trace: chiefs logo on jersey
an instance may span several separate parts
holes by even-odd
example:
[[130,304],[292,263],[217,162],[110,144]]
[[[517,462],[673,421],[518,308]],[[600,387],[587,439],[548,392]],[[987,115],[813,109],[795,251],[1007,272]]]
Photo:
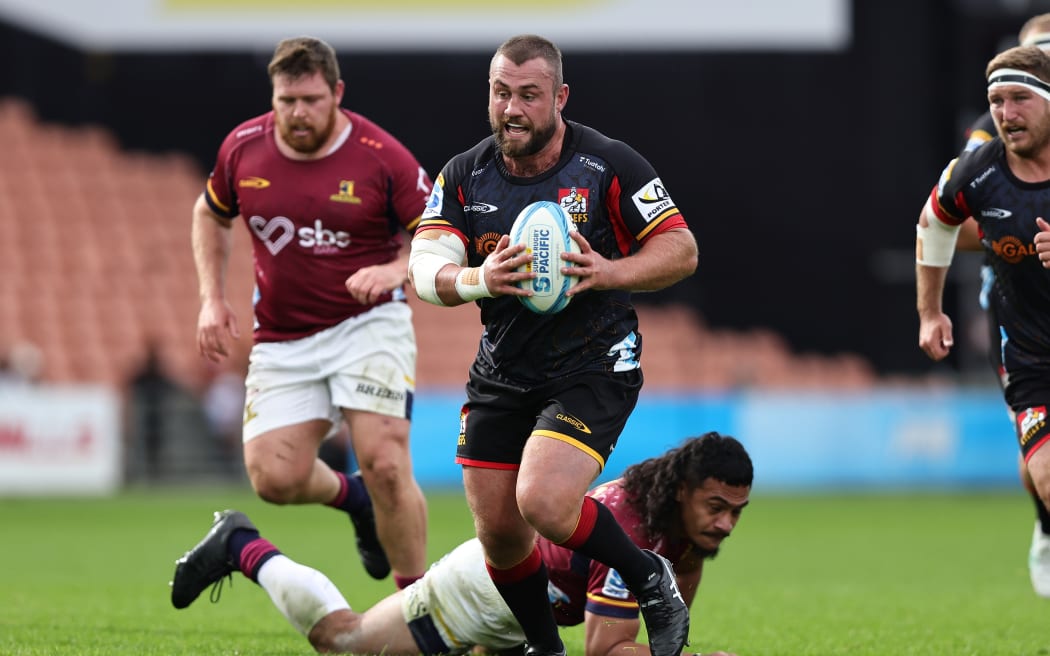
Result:
[[588,221],[589,201],[589,188],[579,188],[574,186],[568,189],[559,189],[558,198],[558,203],[569,215],[575,224],[585,223]]

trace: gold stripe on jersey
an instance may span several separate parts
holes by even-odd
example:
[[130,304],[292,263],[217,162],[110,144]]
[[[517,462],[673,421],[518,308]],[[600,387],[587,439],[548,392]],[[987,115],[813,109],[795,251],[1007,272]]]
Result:
[[599,595],[592,593],[587,593],[587,599],[605,605],[614,606],[622,608],[636,609],[638,606],[637,602],[629,601],[622,601]]
[[220,201],[217,197],[214,191],[211,180],[209,179],[206,186],[207,192],[214,205],[220,208],[223,212],[228,213],[232,210],[230,207]]
[[671,207],[652,220],[642,232],[637,235],[636,239],[640,241],[646,237],[655,228],[668,219],[680,215],[680,211],[675,207]]

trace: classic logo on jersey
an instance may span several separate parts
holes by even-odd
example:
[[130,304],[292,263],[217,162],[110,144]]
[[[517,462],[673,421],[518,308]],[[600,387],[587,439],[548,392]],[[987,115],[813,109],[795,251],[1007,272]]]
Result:
[[629,593],[626,585],[616,570],[610,569],[605,578],[602,589],[602,594],[607,597],[614,599],[627,599]]
[[341,180],[338,187],[339,191],[337,193],[330,196],[330,200],[344,203],[359,204],[363,201],[358,197],[354,196],[354,186],[355,182],[351,180]]
[[498,207],[487,203],[479,202],[473,202],[463,206],[464,212],[469,212],[485,214],[497,211]]
[[566,212],[575,224],[584,223],[588,222],[589,194],[589,188],[579,188],[574,186],[568,189],[559,189],[558,196],[558,203]]
[[489,232],[475,238],[475,250],[479,255],[486,256],[494,252],[501,237],[501,234],[494,232]]
[[1008,218],[1013,215],[1011,211],[999,208],[988,208],[981,210],[980,215],[987,218],[996,219],[1003,219]]
[[1026,243],[1013,236],[1007,236],[999,240],[992,240],[992,246],[993,252],[1004,261],[1010,264],[1017,264],[1023,260],[1026,256],[1037,254],[1033,243]]
[[1020,444],[1023,448],[1030,440],[1046,426],[1046,406],[1037,406],[1025,410],[1017,415],[1017,420],[1020,436]]
[[554,418],[569,424],[578,431],[591,435],[591,431],[585,423],[574,416],[558,412]]
[[269,221],[259,216],[252,216],[248,221],[249,227],[256,236],[266,247],[272,255],[276,255],[289,243],[294,239],[295,228],[293,222],[285,217],[277,217]]
[[674,208],[673,202],[659,178],[655,178],[632,196],[633,202],[645,221],[650,222],[659,217],[669,210]]
[[443,205],[443,195],[444,181],[443,174],[439,174],[431,191],[422,215],[422,219],[440,217]]
[[245,188],[264,189],[270,186],[270,181],[264,178],[253,176],[248,176],[250,177],[243,178],[238,181],[238,187]]

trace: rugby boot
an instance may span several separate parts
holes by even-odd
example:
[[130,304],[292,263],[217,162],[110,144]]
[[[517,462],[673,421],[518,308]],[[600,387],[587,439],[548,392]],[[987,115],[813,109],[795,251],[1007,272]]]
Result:
[[679,656],[687,644],[690,618],[690,612],[678,588],[673,570],[668,560],[649,550],[643,550],[656,560],[658,569],[641,589],[635,593],[647,630],[652,656]]
[[[391,571],[391,567],[378,537],[375,522],[374,510],[370,498],[367,506],[357,511],[348,513],[354,526],[356,547],[364,567],[369,576],[377,580],[381,580],[387,577]],[[361,471],[356,471],[349,476],[361,479]]]
[[[172,588],[171,597],[172,603],[176,609],[187,608],[209,585],[216,584],[220,590],[223,577],[229,577],[232,584],[232,574],[238,567],[228,553],[228,541],[233,532],[242,529],[256,531],[256,528],[246,515],[233,509],[214,513],[214,520],[210,530],[198,544],[177,560],[173,579],[170,583]],[[219,597],[215,594],[212,601]]]

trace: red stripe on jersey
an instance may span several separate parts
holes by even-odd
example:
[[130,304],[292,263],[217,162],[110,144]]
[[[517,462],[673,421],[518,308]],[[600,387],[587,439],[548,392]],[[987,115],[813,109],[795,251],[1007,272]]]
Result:
[[615,233],[619,252],[626,257],[635,241],[633,235],[627,227],[620,211],[620,199],[622,192],[618,177],[614,176],[612,180],[605,200],[605,204],[609,212],[609,219]]
[[939,202],[939,187],[935,185],[931,192],[930,199],[930,205],[936,217],[946,224],[951,226],[960,225],[967,217],[972,215],[964,198],[962,192],[958,193],[954,199],[960,211],[964,213],[964,218],[960,220],[947,211]]

